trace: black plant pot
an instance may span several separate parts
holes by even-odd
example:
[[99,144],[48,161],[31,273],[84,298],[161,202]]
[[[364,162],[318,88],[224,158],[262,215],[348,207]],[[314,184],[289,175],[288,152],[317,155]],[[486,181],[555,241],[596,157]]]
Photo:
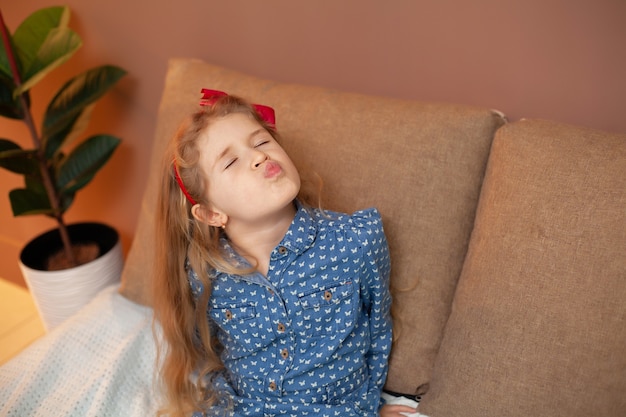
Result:
[[75,223],[67,226],[72,243],[82,243],[95,242],[100,249],[98,258],[88,263],[64,270],[46,271],[46,261],[49,256],[63,248],[58,229],[48,231],[31,240],[20,253],[20,268],[37,306],[41,318],[47,330],[52,329],[77,312],[104,288],[119,282],[123,265],[123,256],[119,236],[116,230],[107,225],[99,223]]
[[[97,243],[99,250],[99,257],[104,255],[114,247],[119,242],[119,235],[115,229],[105,224],[90,222],[78,223],[68,225],[68,231],[72,244],[91,243]],[[36,237],[27,244],[22,250],[20,254],[20,261],[29,268],[43,271],[47,270],[46,266],[46,262],[49,256],[61,250],[63,246],[60,235],[59,229],[55,228],[44,233]]]

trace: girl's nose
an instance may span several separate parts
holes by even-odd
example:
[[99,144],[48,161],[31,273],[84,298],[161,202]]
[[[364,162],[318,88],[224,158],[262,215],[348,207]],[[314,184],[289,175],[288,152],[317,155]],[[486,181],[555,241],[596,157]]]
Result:
[[265,153],[257,150],[253,158],[253,164],[254,168],[257,168],[264,162],[269,158]]

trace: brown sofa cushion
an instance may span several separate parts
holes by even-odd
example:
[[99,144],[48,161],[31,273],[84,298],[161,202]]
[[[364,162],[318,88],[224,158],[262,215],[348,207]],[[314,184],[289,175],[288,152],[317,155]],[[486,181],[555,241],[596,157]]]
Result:
[[419,410],[433,417],[569,416],[626,416],[626,135],[610,134],[543,121],[520,121],[501,128],[495,138],[478,209],[476,223],[435,368],[430,391],[424,398]]
[[158,167],[165,145],[183,118],[196,108],[202,87],[218,89],[276,108],[277,126],[283,137],[283,145],[299,167],[307,167],[322,175],[325,186],[325,208],[346,211],[377,205],[382,214],[392,253],[392,281],[395,286],[406,290],[396,295],[395,304],[404,320],[399,340],[394,348],[388,385],[394,391],[413,393],[418,386],[427,383],[466,250],[487,158],[494,132],[503,122],[501,117],[488,110],[451,105],[435,105],[350,94],[320,88],[283,84],[257,78],[195,60],[175,59],[170,62],[160,108],[149,183],[143,203],[137,233],[124,270],[122,293],[134,300],[149,304],[149,286],[152,255],[152,241]]

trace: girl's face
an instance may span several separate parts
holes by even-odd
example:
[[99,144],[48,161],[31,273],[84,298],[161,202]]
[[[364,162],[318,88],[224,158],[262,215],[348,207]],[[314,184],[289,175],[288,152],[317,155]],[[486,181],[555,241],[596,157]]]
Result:
[[210,203],[209,211],[227,216],[224,220],[230,225],[236,222],[254,225],[264,220],[273,220],[278,215],[287,211],[300,189],[300,177],[290,158],[272,136],[254,120],[245,114],[233,113],[215,121],[208,127],[199,139],[200,158],[199,163],[206,176],[208,185],[207,198]]

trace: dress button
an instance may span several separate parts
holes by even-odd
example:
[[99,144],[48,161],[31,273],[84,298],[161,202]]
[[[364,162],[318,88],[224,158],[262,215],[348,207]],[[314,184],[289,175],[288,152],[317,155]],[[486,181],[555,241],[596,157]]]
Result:
[[230,310],[226,310],[225,312],[225,316],[227,320],[231,320],[233,316],[231,311]]
[[275,391],[277,387],[276,383],[273,381],[272,380],[269,384],[269,388],[271,391]]
[[325,291],[324,295],[324,299],[328,301],[330,301],[332,298],[332,292],[330,291]]
[[285,325],[281,323],[279,323],[277,327],[278,331],[282,333],[283,332],[285,331]]
[[283,359],[287,359],[289,355],[288,350],[288,348],[287,350],[286,348],[281,350],[281,355]]
[[281,254],[285,254],[287,252],[287,248],[284,246],[280,246],[278,249],[279,253]]

